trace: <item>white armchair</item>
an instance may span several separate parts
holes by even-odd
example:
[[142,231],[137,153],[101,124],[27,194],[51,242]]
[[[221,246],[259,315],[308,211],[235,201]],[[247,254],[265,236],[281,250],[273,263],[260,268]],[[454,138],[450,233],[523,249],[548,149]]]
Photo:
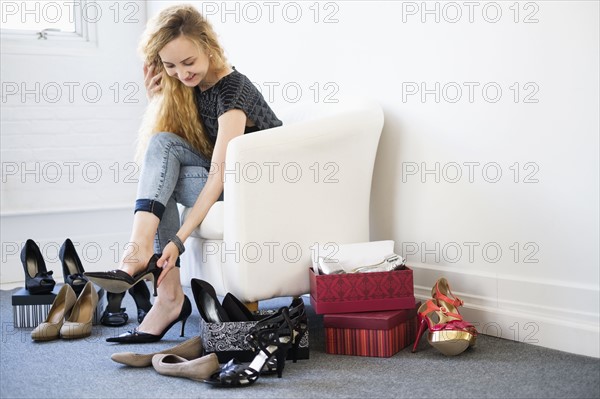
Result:
[[[224,190],[224,200],[214,204],[203,222],[186,243],[186,251],[182,256],[181,284],[189,285],[191,278],[199,278],[211,282],[220,296],[230,292],[242,301],[251,302],[278,297],[309,293],[309,279],[308,270],[311,264],[311,245],[331,242],[342,244],[369,240],[369,209],[372,177],[375,158],[384,118],[382,110],[377,103],[363,99],[347,99],[335,104],[318,104],[296,105],[278,114],[283,126],[244,135],[234,139],[228,144]],[[182,219],[186,216],[190,209],[182,208]]]

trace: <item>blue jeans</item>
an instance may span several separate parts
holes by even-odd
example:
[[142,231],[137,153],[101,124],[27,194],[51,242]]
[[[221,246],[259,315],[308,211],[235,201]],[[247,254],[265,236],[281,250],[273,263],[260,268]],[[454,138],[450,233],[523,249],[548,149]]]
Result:
[[[181,224],[177,203],[187,207],[192,207],[197,199],[208,178],[210,166],[210,161],[197,151],[184,139],[172,133],[163,132],[156,134],[151,138],[146,151],[140,174],[136,199],[135,212],[142,211],[150,212],[157,216],[160,220],[154,243],[155,253],[162,253],[163,249],[180,228]],[[176,263],[179,267],[179,258]]]

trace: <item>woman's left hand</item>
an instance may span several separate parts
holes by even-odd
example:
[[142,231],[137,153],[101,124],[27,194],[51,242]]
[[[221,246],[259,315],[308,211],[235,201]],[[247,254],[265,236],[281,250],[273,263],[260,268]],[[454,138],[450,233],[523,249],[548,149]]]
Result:
[[177,247],[174,243],[170,242],[165,246],[161,258],[158,258],[157,265],[163,269],[158,279],[157,284],[159,286],[165,277],[168,272],[175,267],[176,260],[180,256],[179,251]]

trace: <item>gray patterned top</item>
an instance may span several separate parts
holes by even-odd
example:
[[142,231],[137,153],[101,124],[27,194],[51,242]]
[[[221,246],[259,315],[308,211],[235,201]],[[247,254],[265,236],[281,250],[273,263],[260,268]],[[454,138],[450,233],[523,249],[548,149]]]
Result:
[[218,118],[227,111],[233,109],[242,109],[250,121],[254,122],[255,126],[246,128],[245,133],[281,126],[282,122],[277,117],[258,89],[248,78],[233,67],[233,72],[223,77],[213,86],[202,92],[197,85],[194,90],[200,117],[208,135],[215,144],[218,130]]

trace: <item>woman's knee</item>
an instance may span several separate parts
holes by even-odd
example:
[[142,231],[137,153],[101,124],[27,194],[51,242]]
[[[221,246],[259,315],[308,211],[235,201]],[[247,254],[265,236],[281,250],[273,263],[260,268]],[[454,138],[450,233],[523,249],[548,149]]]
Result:
[[177,135],[173,133],[169,132],[160,132],[153,135],[150,139],[148,146],[148,151],[159,149],[163,149],[170,144],[177,143],[181,142],[181,138]]

